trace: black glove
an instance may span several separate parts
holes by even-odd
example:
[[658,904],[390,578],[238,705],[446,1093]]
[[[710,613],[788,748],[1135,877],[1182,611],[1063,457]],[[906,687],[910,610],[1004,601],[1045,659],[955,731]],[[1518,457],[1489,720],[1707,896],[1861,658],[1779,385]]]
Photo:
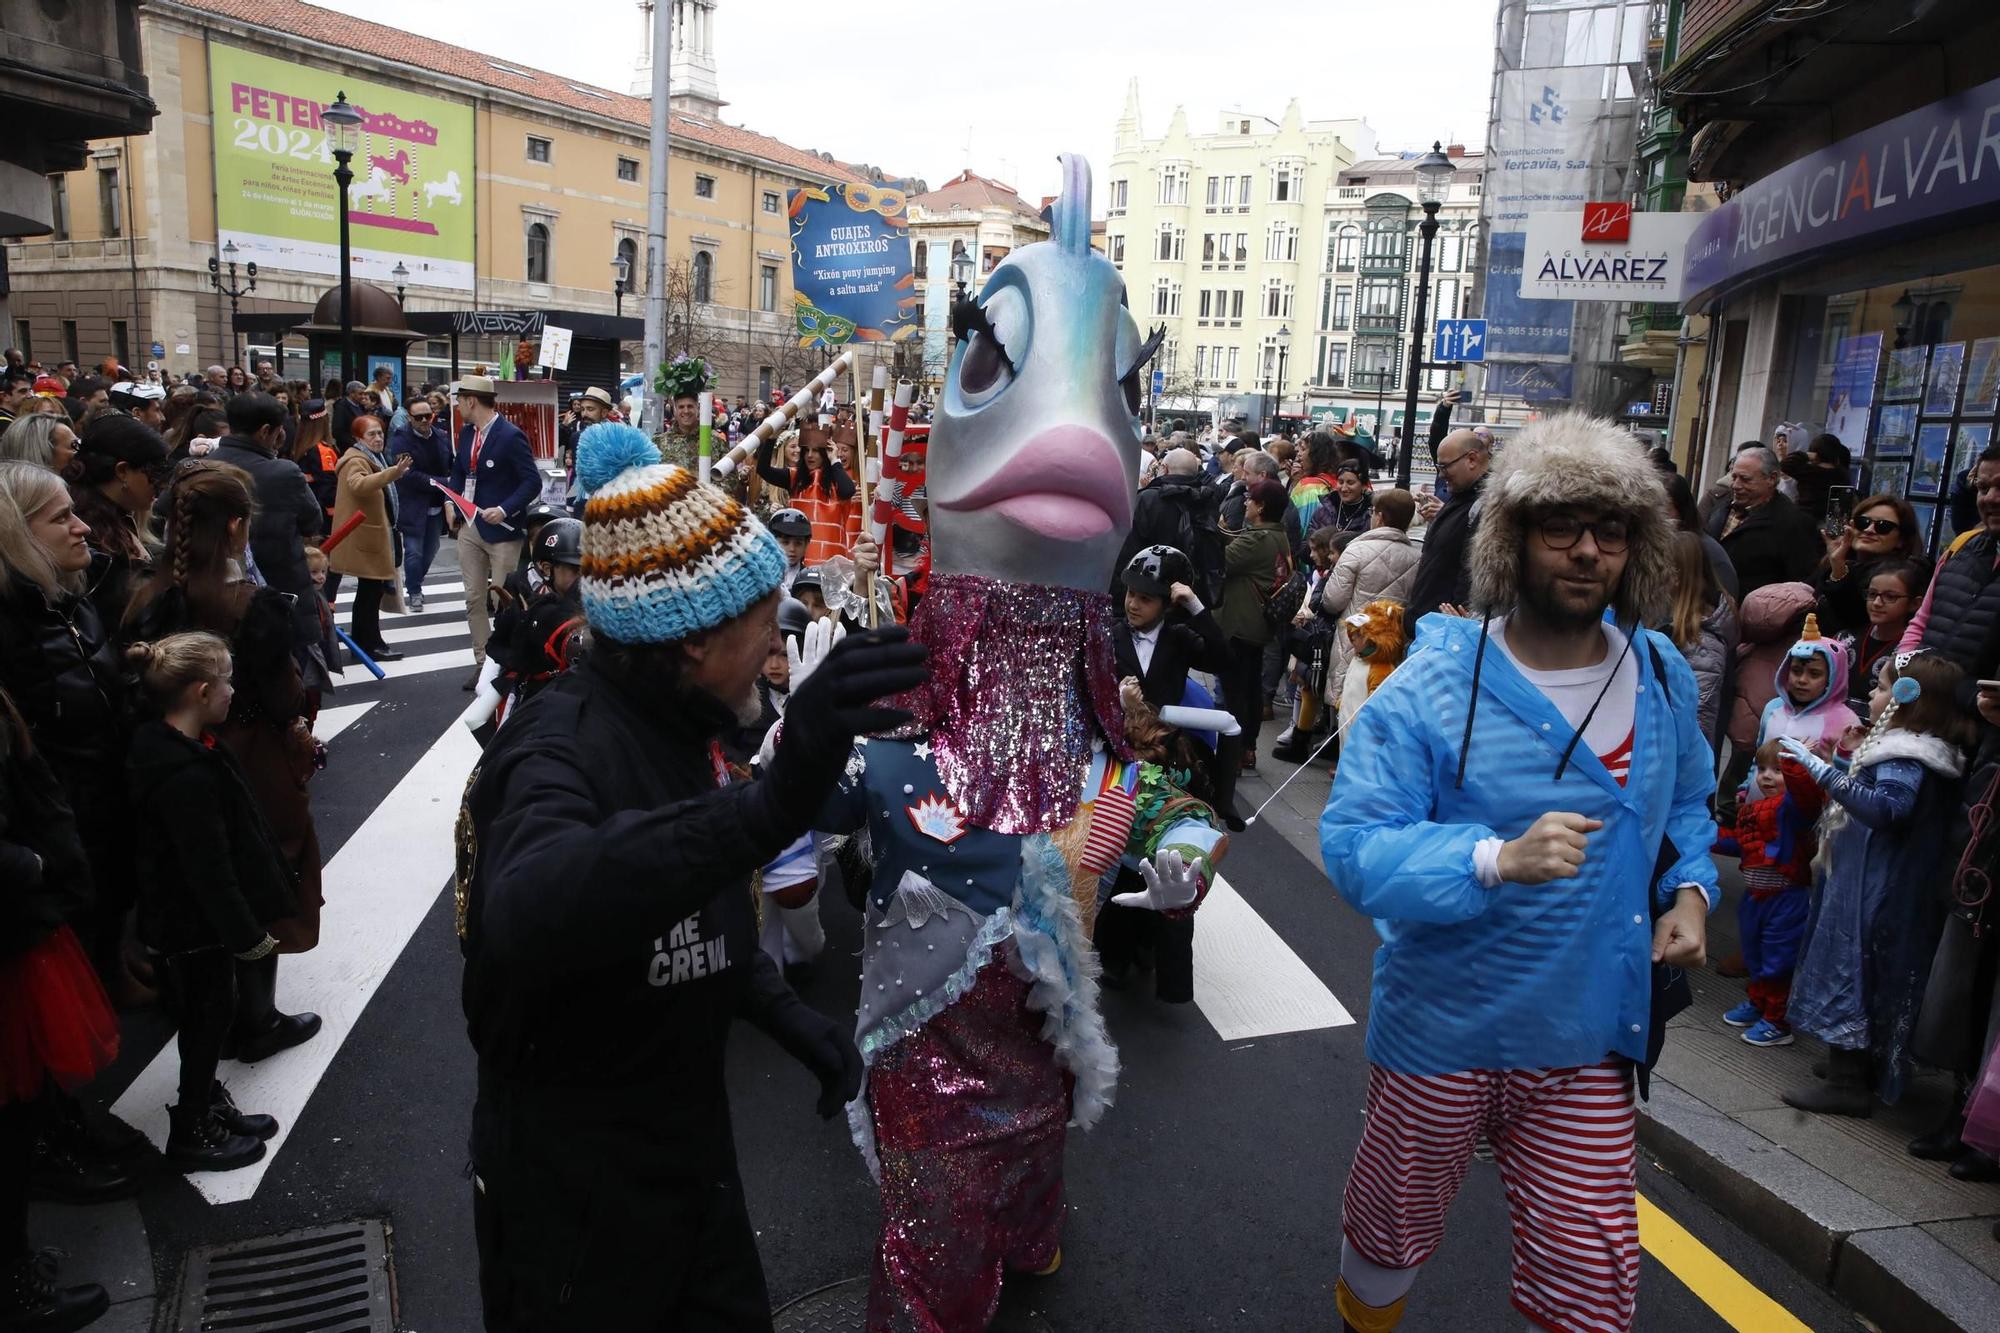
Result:
[[857,735],[890,730],[911,720],[907,710],[882,706],[876,701],[915,688],[929,680],[926,646],[909,642],[907,627],[892,626],[849,635],[833,647],[812,674],[790,697],[768,779],[785,812],[807,821],[816,813],[843,770]]
[[821,1119],[831,1119],[859,1094],[864,1069],[858,1049],[843,1026],[796,999],[770,1017],[768,1031],[787,1053],[807,1067],[821,1083],[821,1094],[815,1107]]

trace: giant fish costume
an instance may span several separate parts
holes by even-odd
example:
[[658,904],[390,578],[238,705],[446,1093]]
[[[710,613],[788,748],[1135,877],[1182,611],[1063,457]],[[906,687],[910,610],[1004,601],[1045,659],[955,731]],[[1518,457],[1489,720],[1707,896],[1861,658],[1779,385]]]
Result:
[[934,551],[930,588],[910,627],[932,650],[933,681],[901,701],[918,719],[900,735],[864,742],[824,824],[832,832],[868,826],[878,860],[865,913],[864,966],[857,1038],[869,1075],[849,1121],[881,1191],[883,1221],[871,1283],[867,1328],[883,1333],[983,1330],[994,1316],[1005,1272],[1050,1272],[1060,1263],[1065,1129],[1095,1123],[1114,1093],[1118,1057],[1102,1026],[1090,939],[1099,886],[1131,858],[1153,889],[1118,901],[1181,913],[1195,910],[1225,845],[1216,817],[1127,750],[1112,658],[1110,572],[1132,522],[1140,438],[1139,383],[1159,337],[1142,343],[1117,270],[1090,247],[1090,174],[1084,159],[1067,155],[1051,240],[1015,250],[953,317],[960,338],[930,439],[927,482]]

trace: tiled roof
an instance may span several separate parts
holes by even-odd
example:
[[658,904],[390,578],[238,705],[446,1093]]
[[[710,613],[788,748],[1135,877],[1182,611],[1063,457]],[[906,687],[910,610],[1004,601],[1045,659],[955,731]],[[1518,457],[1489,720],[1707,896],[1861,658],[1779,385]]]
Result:
[[[154,7],[164,11],[176,8],[224,18],[286,36],[298,37],[445,74],[533,100],[629,123],[644,137],[651,126],[651,101],[473,51],[466,47],[365,20],[297,0],[172,0]],[[670,117],[670,136],[726,151],[756,157],[806,176],[830,180],[864,180],[845,165],[741,127],[675,114]]]
[[973,209],[992,207],[1006,207],[1027,219],[1040,221],[1040,212],[1020,198],[1013,188],[1003,183],[980,176],[968,169],[936,190],[912,198],[909,203],[933,213],[945,213],[957,204]]

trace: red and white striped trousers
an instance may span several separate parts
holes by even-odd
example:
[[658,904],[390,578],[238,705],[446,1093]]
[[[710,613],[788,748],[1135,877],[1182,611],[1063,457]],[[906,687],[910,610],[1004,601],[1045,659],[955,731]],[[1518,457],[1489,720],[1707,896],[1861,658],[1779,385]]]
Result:
[[1443,1239],[1446,1214],[1481,1137],[1489,1143],[1501,1174],[1512,1224],[1511,1296],[1514,1307],[1536,1323],[1560,1333],[1623,1333],[1633,1322],[1640,1257],[1635,1198],[1635,1104],[1630,1063],[1616,1059],[1592,1067],[1412,1075],[1371,1067],[1366,1126],[1345,1188],[1343,1226],[1345,1237],[1366,1260],[1391,1269],[1413,1268],[1428,1259]]

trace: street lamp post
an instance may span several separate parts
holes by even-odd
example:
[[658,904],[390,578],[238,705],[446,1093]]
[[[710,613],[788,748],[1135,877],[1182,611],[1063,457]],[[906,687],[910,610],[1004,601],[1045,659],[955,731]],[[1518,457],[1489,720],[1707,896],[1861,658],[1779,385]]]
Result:
[[[975,272],[975,266],[968,253],[962,250],[952,257],[949,266],[951,280],[954,286],[954,306],[968,299],[968,289]],[[950,362],[955,353],[957,339],[955,319],[948,322],[948,335],[949,341],[946,371],[948,377]]]
[[351,269],[349,191],[353,178],[351,167],[355,133],[362,120],[361,114],[346,99],[344,91],[338,91],[335,102],[321,112],[322,123],[330,128],[333,140],[332,151],[336,164],[333,175],[338,189],[339,231],[339,315],[343,385],[354,380],[354,346],[351,301]]
[[1432,150],[1417,161],[1414,167],[1418,180],[1418,196],[1425,217],[1420,225],[1422,241],[1411,341],[1405,403],[1405,421],[1397,457],[1396,487],[1407,490],[1410,484],[1414,433],[1417,419],[1417,400],[1422,371],[1425,367],[1424,350],[1433,242],[1439,226],[1438,215],[1456,168],[1436,140]]
[[[238,336],[237,332],[238,306],[241,297],[255,290],[258,269],[254,261],[248,262],[246,270],[247,281],[241,288],[237,284],[238,249],[232,239],[223,245],[220,263],[216,257],[209,257],[208,264],[212,286],[230,300],[229,342],[231,362],[235,364],[238,353]],[[221,276],[221,269],[226,264],[228,276],[226,285]]]
[[1272,410],[1274,418],[1282,415],[1282,405],[1286,389],[1288,348],[1290,333],[1288,326],[1281,325],[1278,335],[1277,390]]
[[397,299],[400,307],[404,302],[405,291],[411,274],[400,259],[390,273],[396,288]]
[[622,250],[615,254],[611,263],[614,273],[615,310],[618,317],[622,318],[622,299],[629,292],[630,262]]

